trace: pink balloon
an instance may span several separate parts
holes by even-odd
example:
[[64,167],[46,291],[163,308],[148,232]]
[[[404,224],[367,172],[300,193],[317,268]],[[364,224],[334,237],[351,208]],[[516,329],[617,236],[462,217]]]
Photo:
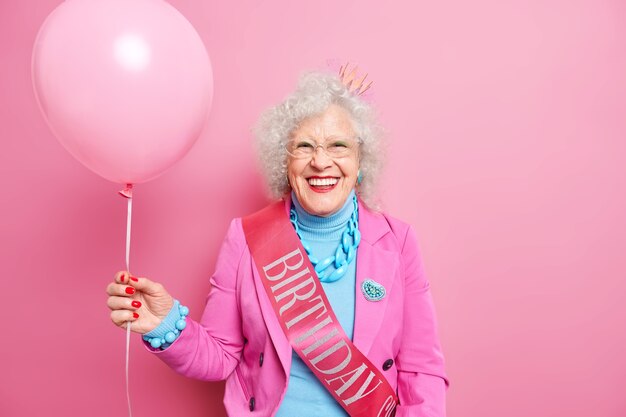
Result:
[[69,152],[83,164],[106,179],[119,183],[140,183],[155,178],[185,155],[197,139],[205,123],[212,99],[212,73],[209,57],[199,36],[190,23],[174,8],[163,0],[68,0],[59,5],[48,17],[40,29],[34,45],[32,61],[32,78],[38,104],[53,133]]

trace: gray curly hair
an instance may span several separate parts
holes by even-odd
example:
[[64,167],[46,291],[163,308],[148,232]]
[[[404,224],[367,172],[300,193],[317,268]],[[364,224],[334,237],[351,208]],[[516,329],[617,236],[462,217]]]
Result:
[[370,208],[378,208],[378,203],[374,198],[375,187],[383,166],[384,148],[382,141],[384,130],[378,123],[374,108],[348,89],[341,81],[338,75],[322,72],[311,71],[301,74],[296,90],[282,102],[268,109],[262,113],[253,130],[256,137],[257,153],[260,159],[261,165],[273,197],[280,198],[290,191],[287,175],[288,156],[286,146],[292,131],[296,129],[303,120],[309,117],[321,114],[333,103],[340,106],[350,114],[355,132],[362,142],[359,148],[359,158],[362,181],[356,188],[357,193]]

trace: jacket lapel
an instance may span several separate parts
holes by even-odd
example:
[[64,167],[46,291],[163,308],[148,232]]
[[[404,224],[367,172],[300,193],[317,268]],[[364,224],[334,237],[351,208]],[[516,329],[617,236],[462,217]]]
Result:
[[[368,210],[359,199],[359,227],[362,237],[361,242],[357,251],[355,309],[355,316],[353,342],[362,353],[367,355],[379,331],[393,286],[394,279],[398,265],[398,254],[378,247],[375,244],[380,238],[390,231],[389,225],[382,215]],[[363,283],[369,279],[383,286],[386,292],[385,296],[380,301],[370,301],[365,298],[362,288]]]

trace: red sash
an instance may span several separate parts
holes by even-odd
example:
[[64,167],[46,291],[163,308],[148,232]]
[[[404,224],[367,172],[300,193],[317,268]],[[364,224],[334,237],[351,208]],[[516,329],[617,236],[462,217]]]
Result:
[[295,351],[348,414],[353,417],[388,417],[393,415],[398,401],[394,391],[380,371],[354,346],[341,327],[327,299],[317,276],[285,211],[284,202],[279,201],[243,219],[243,229],[255,264],[275,313],[285,334]]

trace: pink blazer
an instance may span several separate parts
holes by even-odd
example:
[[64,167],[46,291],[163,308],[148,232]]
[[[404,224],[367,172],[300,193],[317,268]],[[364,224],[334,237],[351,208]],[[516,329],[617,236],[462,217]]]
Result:
[[[378,367],[398,394],[400,402],[395,416],[445,417],[445,394],[449,384],[445,371],[444,358],[438,337],[436,317],[428,281],[425,277],[415,234],[409,225],[391,217],[368,209],[359,200],[359,229],[363,238],[357,251],[355,316],[353,344]],[[244,235],[240,218],[235,218],[231,223],[219,253],[215,272],[211,278],[211,287],[200,322],[187,318],[187,327],[167,350],[157,350],[141,339],[146,349],[158,357],[180,374],[205,381],[226,380],[224,403],[229,416],[274,416],[286,391],[291,362],[292,349],[277,320],[252,260]],[[361,292],[361,283],[369,277],[386,288],[386,296],[378,302],[367,301]],[[290,201],[289,196],[285,200],[285,212],[289,213]]]

